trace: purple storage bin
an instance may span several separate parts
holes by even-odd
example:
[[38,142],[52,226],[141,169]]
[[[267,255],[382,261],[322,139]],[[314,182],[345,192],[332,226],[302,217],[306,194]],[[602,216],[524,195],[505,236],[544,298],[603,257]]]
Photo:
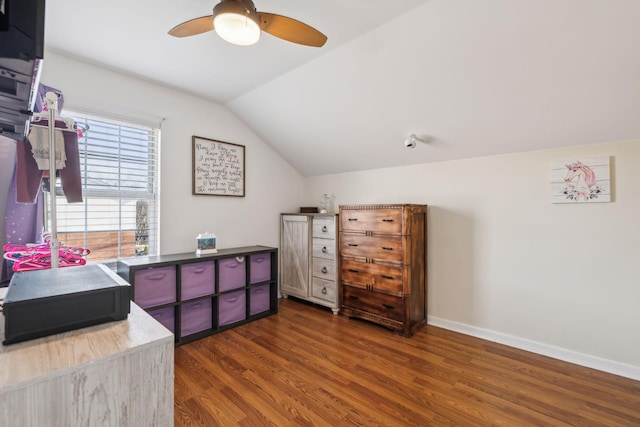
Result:
[[218,325],[221,326],[233,323],[246,319],[246,291],[242,290],[221,295],[218,297],[219,311],[219,320]]
[[215,262],[213,260],[201,262],[184,264],[181,265],[181,300],[187,300],[202,296],[209,295],[214,293],[215,273]]
[[134,302],[143,308],[164,304],[171,303],[176,301],[176,270],[175,266],[169,266],[165,267],[157,267],[140,270],[135,271],[134,288]]
[[255,254],[250,256],[250,284],[257,283],[267,281],[271,279],[271,253],[263,253],[261,254]]
[[250,315],[254,315],[270,310],[270,284],[265,284],[250,288]]
[[148,311],[148,314],[155,318],[159,322],[163,325],[173,333],[175,333],[175,311],[173,306],[167,307]]
[[181,306],[181,337],[187,336],[192,334],[212,328],[212,304],[211,299],[202,299],[197,301],[182,303]]
[[218,288],[219,292],[235,289],[246,285],[246,266],[245,257],[236,257],[232,258],[219,259],[218,263]]

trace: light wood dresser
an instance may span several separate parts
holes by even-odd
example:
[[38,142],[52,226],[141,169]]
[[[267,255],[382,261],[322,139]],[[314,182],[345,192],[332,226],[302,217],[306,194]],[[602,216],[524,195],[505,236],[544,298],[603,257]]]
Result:
[[337,279],[337,222],[335,214],[281,214],[281,243],[280,290],[283,297],[287,299],[289,295],[331,308],[335,315],[339,310]]
[[427,205],[394,204],[392,205],[340,205],[340,259],[341,311],[344,316],[361,318],[380,324],[406,336],[412,335],[416,328],[426,322],[427,304],[427,262],[426,253]]
[[[98,325],[0,347],[0,426],[16,426],[27,427],[58,426],[73,427],[77,426],[152,427],[172,426],[174,421],[174,337],[167,329],[133,302],[127,319]],[[4,339],[4,317],[0,315],[0,339]]]

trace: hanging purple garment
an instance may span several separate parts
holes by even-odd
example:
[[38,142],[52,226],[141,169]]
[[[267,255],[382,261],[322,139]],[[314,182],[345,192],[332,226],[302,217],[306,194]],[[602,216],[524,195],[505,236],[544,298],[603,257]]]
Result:
[[47,92],[51,92],[55,93],[58,97],[57,107],[59,113],[62,111],[64,103],[64,97],[61,91],[46,85],[39,83],[38,88],[38,93],[35,100],[34,107],[33,111],[37,113],[47,110],[44,108],[45,104],[44,100]]
[[[17,192],[17,201],[24,203],[33,203],[39,190],[44,171],[39,169],[31,151],[31,145],[28,140],[23,141],[19,141],[16,152],[17,162],[16,180]],[[81,175],[77,133],[74,131],[63,131],[65,150],[67,158],[65,167],[59,170],[63,191],[69,203],[83,202],[82,193]],[[63,122],[56,122],[56,128],[63,128],[67,125]],[[45,127],[48,121],[42,121],[38,123]]]
[[[43,193],[40,191],[35,198],[35,203],[18,203],[16,200],[16,169],[14,166],[14,171],[11,183],[9,187],[7,200],[5,220],[5,228],[6,232],[5,239],[6,243],[20,244],[35,243],[42,243],[43,221]],[[3,258],[2,280],[9,280],[12,274],[11,267]]]
[[[35,193],[31,193],[30,203],[17,203],[17,173],[19,168],[15,165],[11,183],[8,190],[5,217],[5,243],[23,244],[30,243],[42,243],[43,222],[44,214],[44,197],[40,187],[41,174],[39,179],[36,174],[26,182],[22,181],[29,194],[35,186]],[[58,110],[61,111],[64,102],[61,91],[39,83],[38,92],[34,107],[34,112],[38,113],[43,111],[44,97],[50,90],[58,95]],[[12,274],[11,267],[3,258],[1,277],[2,281],[10,279]],[[29,155],[35,165],[35,161],[31,155],[30,147],[26,147]],[[19,159],[19,150],[17,146],[16,153],[16,163]],[[33,179],[37,179],[37,187],[33,183]],[[24,141],[21,149],[25,150]],[[76,139],[76,152],[77,150],[77,137]]]

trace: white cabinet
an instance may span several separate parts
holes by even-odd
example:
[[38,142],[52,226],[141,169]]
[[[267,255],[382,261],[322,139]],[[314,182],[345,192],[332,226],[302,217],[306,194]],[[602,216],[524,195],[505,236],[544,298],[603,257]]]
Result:
[[335,315],[339,312],[337,281],[337,250],[336,237],[337,226],[336,215],[330,214],[282,214],[281,219],[280,277],[281,293],[286,299],[289,295],[331,308]]

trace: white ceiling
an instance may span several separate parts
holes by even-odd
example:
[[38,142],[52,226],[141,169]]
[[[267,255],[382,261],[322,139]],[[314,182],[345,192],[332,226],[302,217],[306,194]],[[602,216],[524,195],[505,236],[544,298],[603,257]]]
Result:
[[[82,0],[47,0],[46,44],[49,49],[174,87],[226,105],[305,176],[421,163],[636,138],[640,138],[640,25],[640,2],[632,0],[255,0],[258,10],[281,14],[303,21],[325,33],[329,39],[324,48],[303,47],[264,35],[258,44],[247,48],[229,45],[212,33],[179,40],[165,33],[179,22],[211,13],[216,0],[113,0],[108,3]],[[428,141],[411,150],[403,147],[403,139],[414,132]]]

